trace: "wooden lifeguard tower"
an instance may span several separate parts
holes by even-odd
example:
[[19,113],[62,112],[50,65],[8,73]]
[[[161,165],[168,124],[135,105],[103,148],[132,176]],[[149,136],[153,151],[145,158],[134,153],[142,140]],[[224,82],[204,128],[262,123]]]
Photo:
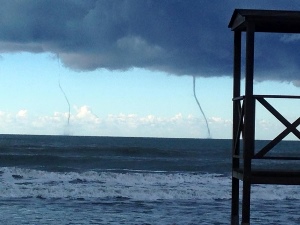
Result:
[[[233,81],[233,137],[232,160],[232,194],[231,225],[239,225],[239,193],[240,181],[242,181],[242,225],[250,224],[250,197],[252,184],[269,184],[300,185],[300,171],[288,167],[284,169],[280,167],[271,169],[262,167],[259,169],[253,167],[254,162],[260,160],[282,160],[286,162],[289,160],[300,160],[300,157],[274,156],[269,156],[268,152],[273,149],[284,138],[292,132],[300,140],[300,132],[296,129],[300,122],[300,117],[295,121],[291,123],[280,114],[267,100],[271,99],[300,99],[300,96],[268,95],[254,95],[253,91],[254,69],[254,46],[255,32],[286,33],[300,33],[300,12],[296,11],[258,10],[236,9],[233,14],[228,27],[234,32],[234,58]],[[279,120],[286,127],[281,133],[261,149],[255,149],[255,117],[256,111],[255,104],[258,102]],[[241,46],[243,33],[245,33],[246,48],[245,53],[245,93],[241,96],[241,68],[242,50]]]

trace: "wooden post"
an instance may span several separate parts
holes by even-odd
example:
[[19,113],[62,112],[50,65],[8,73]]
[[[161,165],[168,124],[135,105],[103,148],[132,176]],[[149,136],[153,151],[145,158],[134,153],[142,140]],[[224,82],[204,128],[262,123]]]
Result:
[[[241,31],[234,31],[234,57],[233,80],[233,98],[241,96],[240,95],[241,69]],[[240,101],[233,101],[233,131],[232,156],[232,171],[237,168],[239,168],[239,158],[233,157],[240,154],[239,146],[239,115]],[[232,176],[232,191],[231,214],[231,225],[239,225],[239,179]]]
[[242,211],[242,225],[246,225],[250,224],[250,203],[251,181],[251,164],[252,158],[254,154],[255,126],[255,100],[253,96],[254,64],[254,35],[255,27],[253,23],[249,22],[247,25],[246,36],[246,60],[245,95],[245,106],[244,129],[244,167],[243,188]]

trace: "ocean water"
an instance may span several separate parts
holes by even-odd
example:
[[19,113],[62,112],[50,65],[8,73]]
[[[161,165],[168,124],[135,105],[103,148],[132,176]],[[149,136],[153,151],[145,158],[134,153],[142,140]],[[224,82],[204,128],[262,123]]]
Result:
[[[231,176],[230,168],[231,140],[199,139],[130,138],[101,137],[49,136],[10,135],[0,135],[0,224],[132,224],[137,225],[156,224],[183,225],[192,224],[230,224]],[[252,188],[251,223],[256,224],[300,224],[299,210],[300,200],[300,191],[299,186],[257,185]],[[296,142],[284,142],[281,148],[292,145]]]

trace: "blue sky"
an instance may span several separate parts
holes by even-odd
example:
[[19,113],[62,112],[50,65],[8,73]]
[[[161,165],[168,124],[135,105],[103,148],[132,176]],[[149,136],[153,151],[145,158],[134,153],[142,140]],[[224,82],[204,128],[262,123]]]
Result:
[[[3,3],[0,27],[0,82],[0,133],[29,134],[81,135],[208,138],[208,134],[204,119],[193,96],[193,76],[196,76],[196,93],[207,118],[213,138],[231,138],[232,118],[232,78],[232,34],[227,26],[234,8],[299,9],[300,3],[293,1],[288,4],[284,1],[267,1],[255,5],[246,0],[243,5],[237,1],[229,1],[221,6],[215,1],[146,1],[11,1]],[[257,70],[255,94],[288,94],[299,95],[298,78],[298,58],[295,49],[299,44],[297,36],[275,35],[275,38],[259,35],[257,39],[258,48],[256,52]],[[259,106],[256,121],[258,139],[274,138],[284,127]],[[300,103],[291,99],[291,102],[281,101],[274,102],[292,122],[298,117]],[[70,123],[68,124],[68,104],[59,86],[59,81],[70,103]],[[292,56],[287,60],[282,55]],[[262,68],[261,59],[266,59]],[[137,20],[141,15],[143,20]]]
[[[204,121],[193,96],[193,81],[191,76],[174,76],[161,72],[152,72],[142,69],[131,69],[127,71],[110,71],[103,69],[90,72],[75,72],[61,65],[53,55],[48,54],[17,53],[19,54],[3,54],[1,62],[1,90],[3,94],[0,98],[2,103],[1,111],[2,121],[1,132],[6,133],[61,134],[86,135],[149,136],[172,137],[207,137],[207,132]],[[221,78],[200,78],[196,79],[196,91],[203,110],[207,113],[208,118],[211,124],[215,120],[224,119],[227,135],[230,136],[231,122],[231,79],[227,77]],[[69,127],[67,123],[68,105],[59,87],[59,80],[71,106],[71,117]],[[215,92],[211,87],[217,85],[220,92]],[[213,135],[219,131],[212,128]]]

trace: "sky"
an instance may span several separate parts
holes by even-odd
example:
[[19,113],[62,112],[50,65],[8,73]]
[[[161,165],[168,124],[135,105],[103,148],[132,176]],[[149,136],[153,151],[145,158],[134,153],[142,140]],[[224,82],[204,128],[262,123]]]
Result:
[[[76,135],[145,137],[199,138],[232,138],[232,96],[233,34],[227,26],[235,8],[291,10],[300,10],[299,0],[232,1],[207,0],[110,0],[39,0],[0,0],[0,133],[7,134]],[[293,34],[262,34],[256,34],[254,94],[277,94],[300,95],[299,62],[300,58],[299,51],[300,36]],[[285,128],[258,104],[256,122],[256,139],[272,139]],[[299,117],[300,103],[296,100],[277,100],[272,103],[292,122]],[[196,78],[195,92],[206,118],[202,114],[194,97],[192,77]],[[206,124],[206,119],[210,130],[210,137]],[[287,139],[295,139],[290,134]]]

